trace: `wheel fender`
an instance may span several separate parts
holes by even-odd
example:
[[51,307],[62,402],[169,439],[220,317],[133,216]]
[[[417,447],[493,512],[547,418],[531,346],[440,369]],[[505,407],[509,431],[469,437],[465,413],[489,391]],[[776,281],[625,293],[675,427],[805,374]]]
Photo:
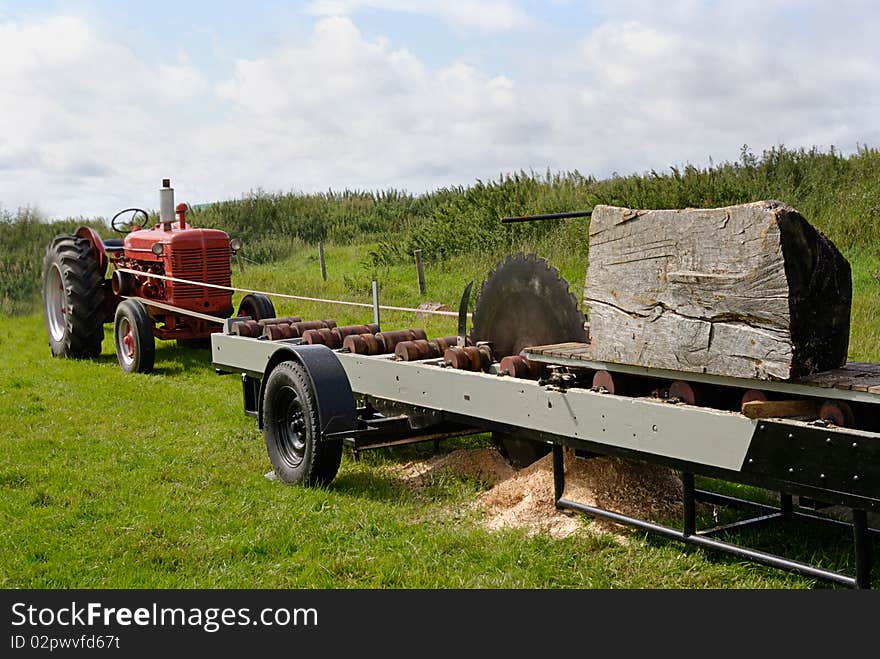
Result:
[[272,371],[281,362],[295,360],[306,370],[314,396],[318,406],[318,415],[321,429],[319,440],[323,440],[325,434],[348,431],[357,428],[357,413],[353,393],[346,373],[334,352],[325,346],[317,345],[294,345],[281,347],[272,354],[261,380],[258,407],[258,423],[261,430],[263,426],[263,400],[266,383]]
[[80,226],[75,233],[76,236],[89,240],[97,256],[99,267],[99,271],[102,277],[106,275],[108,264],[108,257],[102,240],[95,230],[86,226]]

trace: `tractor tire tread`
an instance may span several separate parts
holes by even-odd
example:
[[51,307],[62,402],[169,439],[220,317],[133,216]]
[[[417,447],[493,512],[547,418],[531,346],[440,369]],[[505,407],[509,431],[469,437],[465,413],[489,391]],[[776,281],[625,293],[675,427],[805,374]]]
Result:
[[103,338],[104,293],[103,278],[99,270],[99,264],[91,244],[88,239],[72,235],[58,235],[51,241],[44,258],[42,276],[44,290],[48,270],[54,265],[58,266],[64,286],[69,312],[67,317],[66,330],[60,342],[54,345],[49,341],[54,355],[75,358],[90,358],[100,355]]

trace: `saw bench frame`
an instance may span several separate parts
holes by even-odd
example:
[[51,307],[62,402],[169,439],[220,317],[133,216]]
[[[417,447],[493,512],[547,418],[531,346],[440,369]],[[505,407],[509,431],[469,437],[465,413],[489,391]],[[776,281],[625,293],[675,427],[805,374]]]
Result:
[[[300,360],[305,351],[337,360],[345,376],[311,371],[311,386],[318,399],[320,391],[349,392],[356,398],[390,404],[404,410],[400,417],[383,417],[368,404],[358,408],[357,423],[341,428],[330,419],[320,430],[321,439],[340,439],[356,450],[492,431],[510,432],[552,445],[556,507],[600,517],[669,538],[850,587],[871,587],[871,536],[878,532],[868,527],[867,512],[880,512],[880,433],[837,427],[824,427],[794,419],[750,419],[740,413],[649,398],[620,396],[592,390],[588,380],[578,378],[599,369],[665,379],[680,379],[682,373],[586,360],[587,344],[564,344],[526,348],[528,359],[566,369],[573,377],[564,384],[503,376],[495,363],[486,374],[447,368],[442,359],[397,362],[393,355],[365,356],[319,346],[302,346],[299,339],[268,340],[232,335],[228,320],[223,333],[212,335],[212,360],[219,373],[241,373],[245,412],[262,423],[262,386],[277,363]],[[593,455],[613,456],[664,465],[683,472],[684,521],[680,530],[565,499],[564,446]],[[749,527],[791,520],[811,521],[852,530],[856,573],[850,575],[720,540],[716,536]],[[828,372],[796,382],[772,382],[687,373],[688,380],[723,386],[752,388],[810,397],[880,404],[880,366],[853,364],[835,374]],[[778,508],[696,488],[695,475],[750,485],[781,493]],[[756,509],[758,516],[701,531],[696,526],[696,502]],[[804,512],[793,505],[793,495],[852,509],[852,524]]]

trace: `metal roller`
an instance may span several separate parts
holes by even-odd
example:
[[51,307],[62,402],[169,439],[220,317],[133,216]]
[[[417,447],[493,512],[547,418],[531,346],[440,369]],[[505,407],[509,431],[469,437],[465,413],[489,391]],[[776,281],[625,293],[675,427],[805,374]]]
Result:
[[379,325],[372,323],[367,324],[337,327],[333,329],[334,334],[339,336],[340,345],[346,336],[353,334],[374,334],[380,331]]
[[745,404],[749,402],[760,401],[767,401],[768,398],[766,393],[756,389],[747,389],[743,394],[741,398],[740,404],[740,408]]
[[335,337],[330,329],[326,328],[321,328],[317,329],[310,329],[303,332],[302,337],[304,343],[309,344],[315,344],[324,345],[331,348],[341,347],[341,343],[337,347],[337,337]]
[[405,341],[397,344],[395,347],[395,355],[402,361],[415,361],[442,357],[447,349],[456,346],[458,338],[457,336],[449,336],[426,340]]
[[[448,336],[446,337],[441,337],[429,340],[428,343],[435,349],[437,357],[441,357],[445,352],[445,350],[456,345],[457,347],[459,336]],[[466,337],[466,345],[468,346],[472,345],[471,337]]]
[[387,332],[381,332],[375,335],[383,344],[386,352],[393,352],[397,344],[401,342],[408,341],[423,340],[427,339],[426,332],[422,329],[406,329],[402,330]]
[[820,419],[830,422],[839,427],[849,428],[855,426],[855,416],[851,406],[846,401],[838,400],[827,400],[822,405],[819,414]]
[[384,341],[381,340],[381,334],[352,334],[345,337],[343,343],[343,349],[347,349],[350,352],[363,355],[378,355],[386,353]]
[[290,325],[293,334],[293,338],[297,338],[301,337],[305,331],[312,329],[320,329],[324,328],[333,329],[336,325],[334,320],[317,320],[315,321],[305,321],[294,323]]
[[604,391],[610,394],[623,395],[627,395],[627,388],[625,382],[625,378],[619,374],[613,374],[605,370],[600,370],[594,374],[592,382],[592,389],[599,391]]
[[444,363],[448,366],[458,370],[479,371],[486,371],[493,361],[492,349],[486,344],[482,344],[478,346],[458,347],[457,346],[448,348],[444,354]]
[[541,372],[541,364],[537,362],[533,362],[520,355],[511,355],[502,358],[499,367],[499,373],[518,378],[535,380],[539,379]]
[[351,334],[345,337],[343,342],[342,347],[356,354],[374,355],[385,354],[393,352],[399,343],[426,339],[426,332],[421,329],[406,329],[392,332],[382,332],[374,334]]
[[293,338],[297,338],[297,335],[293,331],[291,325],[283,324],[272,324],[263,328],[265,337],[270,340],[276,340]]
[[414,341],[405,341],[398,343],[395,347],[395,356],[402,361],[416,361],[433,358],[438,356],[427,340],[418,340]]
[[696,384],[680,380],[672,382],[668,390],[668,399],[675,400],[691,405],[697,405],[702,404],[704,396],[700,388]]
[[361,325],[327,328],[310,329],[303,332],[302,337],[304,342],[308,344],[317,344],[324,345],[332,349],[343,348],[345,337],[352,335],[368,334],[372,334],[378,331],[376,324],[370,324],[368,325]]
[[248,320],[237,322],[232,325],[231,332],[236,335],[257,338],[262,335],[263,329],[256,321]]
[[282,324],[288,324],[300,322],[303,320],[300,316],[286,316],[288,317],[268,318],[257,321],[261,326],[273,325]]

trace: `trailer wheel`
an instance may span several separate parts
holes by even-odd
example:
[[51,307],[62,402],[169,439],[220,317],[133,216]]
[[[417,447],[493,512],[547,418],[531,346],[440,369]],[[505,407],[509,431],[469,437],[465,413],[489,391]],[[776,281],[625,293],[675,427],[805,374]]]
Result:
[[48,247],[43,263],[42,282],[43,309],[52,356],[74,358],[95,357],[100,354],[103,337],[104,293],[103,279],[98,258],[88,239],[72,235],[59,235],[54,238]]
[[257,293],[246,295],[242,300],[239,306],[238,316],[248,316],[257,321],[276,317],[276,312],[273,304],[267,296]]
[[155,358],[155,341],[151,320],[145,306],[140,301],[128,299],[120,303],[116,310],[114,326],[114,340],[118,362],[124,372],[131,373],[150,373],[153,369]]
[[319,440],[318,406],[306,370],[299,364],[292,361],[285,361],[278,364],[268,377],[265,387],[263,403],[264,434],[269,457],[279,481],[290,484],[301,483],[308,486],[328,485],[336,475],[341,461],[342,449],[342,440]]

